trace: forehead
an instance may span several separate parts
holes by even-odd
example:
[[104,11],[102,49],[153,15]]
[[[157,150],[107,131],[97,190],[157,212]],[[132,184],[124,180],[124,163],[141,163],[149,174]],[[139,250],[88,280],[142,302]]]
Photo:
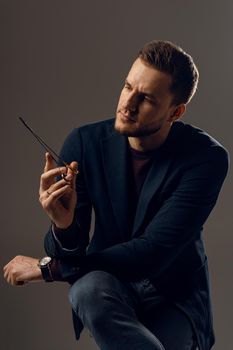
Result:
[[169,74],[156,69],[153,67],[147,64],[138,57],[133,64],[127,76],[127,80],[132,86],[134,88],[138,89],[138,91],[159,94],[170,93],[170,89],[172,82],[172,78]]

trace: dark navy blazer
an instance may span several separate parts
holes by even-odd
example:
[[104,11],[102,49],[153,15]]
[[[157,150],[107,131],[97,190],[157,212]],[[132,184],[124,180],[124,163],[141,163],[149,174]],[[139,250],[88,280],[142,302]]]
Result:
[[[47,254],[60,260],[64,280],[71,282],[91,270],[101,270],[108,271],[122,280],[133,281],[149,278],[159,292],[177,305],[189,318],[195,330],[200,350],[209,350],[214,342],[211,307],[209,289],[207,260],[202,239],[202,227],[214,206],[228,169],[228,154],[224,147],[204,131],[180,121],[173,123],[170,133],[159,151],[159,158],[152,164],[142,188],[137,205],[132,231],[128,233],[129,191],[130,176],[127,138],[114,130],[114,118],[84,126],[73,131],[66,140],[61,151],[61,157],[68,163],[75,160],[79,163],[80,172],[77,179],[77,205],[74,222],[70,230],[70,235],[75,235],[75,246],[68,250],[55,239],[51,228],[45,238],[45,247]],[[95,214],[95,222],[93,236],[89,245],[89,236],[92,208]]]

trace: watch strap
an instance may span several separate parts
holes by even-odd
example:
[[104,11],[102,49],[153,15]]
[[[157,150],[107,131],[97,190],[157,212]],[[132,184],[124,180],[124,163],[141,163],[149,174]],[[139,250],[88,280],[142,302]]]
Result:
[[51,282],[55,280],[53,278],[52,275],[51,266],[52,260],[50,262],[45,265],[40,264],[40,260],[38,266],[40,267],[43,279],[47,282]]

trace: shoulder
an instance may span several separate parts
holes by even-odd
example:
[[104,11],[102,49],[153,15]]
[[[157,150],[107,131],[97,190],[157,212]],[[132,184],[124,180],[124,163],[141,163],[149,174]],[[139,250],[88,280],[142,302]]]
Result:
[[114,128],[115,118],[111,118],[111,119],[102,120],[84,125],[76,129],[75,129],[77,133],[81,133],[79,134],[83,136],[81,137],[90,137],[90,136],[94,137],[98,137],[98,138],[102,137],[106,137],[113,133],[114,132]]
[[110,135],[115,132],[114,130],[114,126],[115,118],[110,118],[112,119],[103,120],[96,122],[90,123],[73,129],[67,136],[64,142],[64,145],[75,146],[73,147],[79,146],[80,148],[80,144],[87,143],[87,142],[93,144],[99,140],[99,139],[104,138]]
[[207,173],[214,177],[214,175],[224,178],[228,172],[229,166],[229,154],[226,148],[221,143],[208,133],[200,128],[192,125],[184,123],[180,121],[174,123],[172,127],[170,141],[169,151],[174,155],[175,165],[179,168],[194,171],[202,168]]
[[194,156],[200,156],[204,154],[218,154],[229,161],[229,153],[227,149],[221,143],[208,133],[200,128],[196,126],[179,121],[174,123],[173,130],[174,135],[173,137],[178,143],[180,149],[182,149],[182,153],[188,154],[193,157]]

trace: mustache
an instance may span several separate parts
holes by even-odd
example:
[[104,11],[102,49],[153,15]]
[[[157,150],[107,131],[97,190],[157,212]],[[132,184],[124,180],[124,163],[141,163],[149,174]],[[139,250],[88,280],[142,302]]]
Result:
[[133,111],[128,108],[119,108],[117,111],[117,112],[122,114],[126,117],[135,121],[136,121],[136,115],[137,115],[136,111]]

